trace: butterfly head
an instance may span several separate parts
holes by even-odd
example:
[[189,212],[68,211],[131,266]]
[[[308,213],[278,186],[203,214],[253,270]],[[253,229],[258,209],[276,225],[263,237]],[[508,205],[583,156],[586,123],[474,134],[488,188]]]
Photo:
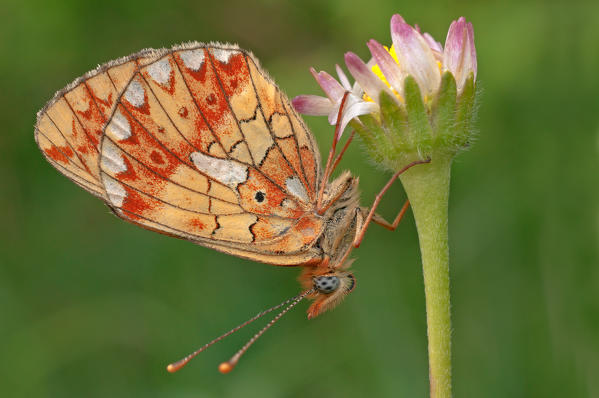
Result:
[[306,267],[300,278],[302,285],[307,289],[312,289],[313,293],[308,297],[314,300],[314,301],[307,311],[309,319],[313,318],[328,310],[332,309],[338,304],[354,289],[356,281],[354,275],[347,271],[340,269],[333,269],[325,267]]

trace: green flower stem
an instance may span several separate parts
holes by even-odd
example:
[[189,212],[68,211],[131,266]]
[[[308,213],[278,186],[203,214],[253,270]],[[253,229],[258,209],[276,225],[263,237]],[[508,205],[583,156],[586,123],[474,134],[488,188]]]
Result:
[[451,398],[451,333],[448,234],[448,207],[450,170],[453,155],[435,152],[431,157],[431,163],[414,166],[403,174],[400,178],[409,198],[415,219],[418,232],[423,268],[426,304],[429,364],[430,398]]

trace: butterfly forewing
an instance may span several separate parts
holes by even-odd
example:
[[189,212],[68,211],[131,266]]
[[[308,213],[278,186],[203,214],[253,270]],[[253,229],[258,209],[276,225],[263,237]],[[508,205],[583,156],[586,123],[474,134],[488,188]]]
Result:
[[119,216],[150,229],[188,239],[233,254],[269,263],[295,265],[313,261],[317,253],[310,247],[323,230],[322,220],[314,215],[319,165],[315,142],[291,108],[288,100],[264,74],[251,55],[233,46],[204,46],[196,43],[165,51],[145,64],[139,63],[117,100],[110,118],[106,123],[100,146],[99,166],[102,188],[106,193],[107,201]]

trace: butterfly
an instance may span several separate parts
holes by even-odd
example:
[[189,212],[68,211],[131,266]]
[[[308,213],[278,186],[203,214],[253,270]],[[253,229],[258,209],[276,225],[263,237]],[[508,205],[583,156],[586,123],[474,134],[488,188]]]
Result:
[[34,138],[49,163],[79,186],[103,200],[118,217],[149,230],[190,241],[238,257],[277,266],[303,266],[300,279],[303,289],[301,294],[260,314],[168,368],[176,371],[205,348],[256,319],[284,305],[289,305],[228,362],[221,364],[222,373],[231,370],[248,347],[281,316],[304,298],[313,299],[307,318],[312,318],[334,307],[355,288],[355,276],[348,271],[350,250],[358,246],[371,220],[393,230],[407,208],[406,204],[392,225],[373,213],[380,196],[370,210],[359,206],[358,179],[346,171],[330,183],[329,178],[352,139],[353,134],[335,159],[336,145],[340,136],[336,132],[324,172],[315,140],[288,100],[251,53],[234,45],[192,42],[166,49],[148,49],[101,65],[60,90],[37,115]]

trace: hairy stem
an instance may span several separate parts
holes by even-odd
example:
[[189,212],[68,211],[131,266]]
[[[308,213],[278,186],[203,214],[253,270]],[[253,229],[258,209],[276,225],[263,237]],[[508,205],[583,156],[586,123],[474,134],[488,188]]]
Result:
[[451,329],[448,239],[448,207],[450,172],[452,156],[437,153],[432,156],[431,162],[413,167],[400,177],[412,207],[418,232],[423,268],[426,303],[429,364],[430,398],[451,398]]

